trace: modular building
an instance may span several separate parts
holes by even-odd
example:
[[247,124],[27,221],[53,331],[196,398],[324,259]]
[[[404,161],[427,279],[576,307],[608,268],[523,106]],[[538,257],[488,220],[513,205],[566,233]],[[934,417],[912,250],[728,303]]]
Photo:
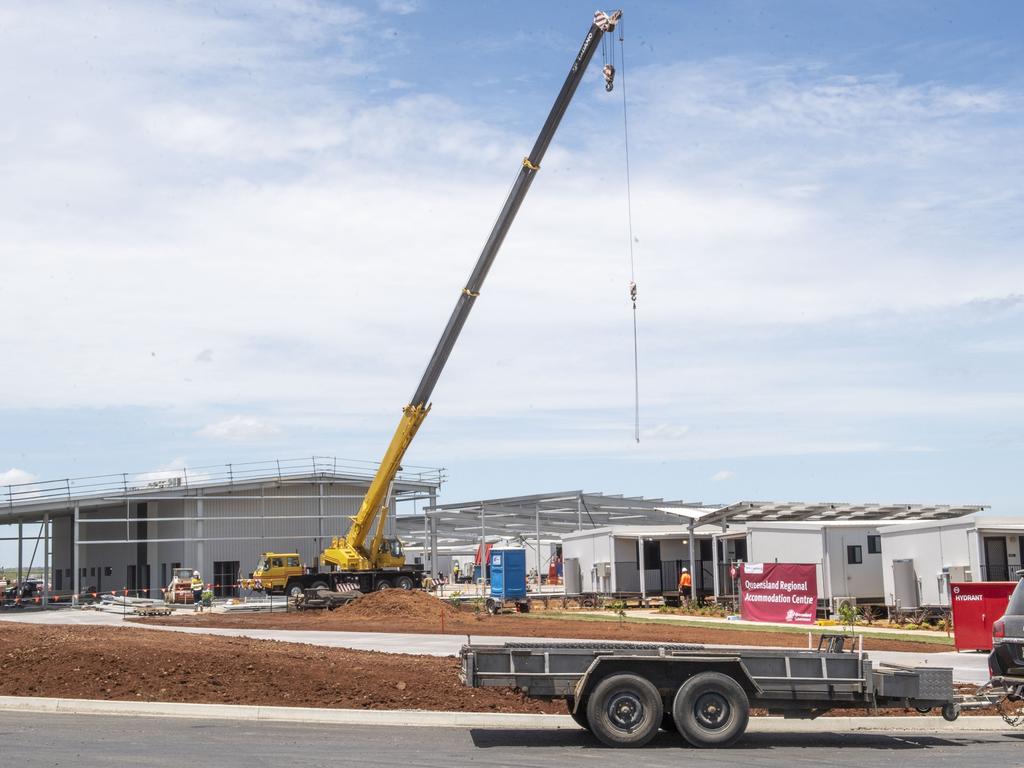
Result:
[[1011,581],[1024,565],[1024,518],[969,515],[958,519],[916,523],[897,527],[889,526],[880,527],[883,557],[882,572],[886,602],[890,607],[902,609],[949,607],[949,583],[959,581]]
[[[373,464],[317,457],[308,459],[287,460],[29,483],[4,488],[7,503],[0,508],[0,525],[8,523],[6,540],[18,540],[18,574],[43,566],[50,576],[46,598],[77,595],[84,592],[127,592],[131,595],[160,597],[175,567],[198,569],[217,596],[237,595],[239,577],[249,575],[263,552],[298,553],[301,562],[312,567],[331,537],[346,534],[376,468]],[[442,477],[441,470],[407,468],[395,482],[385,531],[392,535],[399,508],[434,502]]]

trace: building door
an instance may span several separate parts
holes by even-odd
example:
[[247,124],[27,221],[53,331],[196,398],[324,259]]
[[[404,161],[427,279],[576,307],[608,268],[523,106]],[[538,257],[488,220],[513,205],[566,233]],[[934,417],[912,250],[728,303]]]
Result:
[[986,567],[985,579],[989,581],[1006,581],[1010,578],[1008,563],[1006,537],[984,537],[984,543]]
[[132,596],[137,596],[137,572],[136,565],[127,565],[127,576],[126,581],[128,594]]
[[214,561],[214,586],[213,590],[216,597],[236,597],[238,593],[237,581],[239,573],[240,561]]

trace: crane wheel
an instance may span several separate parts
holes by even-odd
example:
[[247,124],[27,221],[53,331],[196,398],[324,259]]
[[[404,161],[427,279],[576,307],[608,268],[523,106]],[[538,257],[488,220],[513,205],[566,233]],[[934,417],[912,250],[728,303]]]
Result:
[[402,590],[411,590],[415,587],[413,580],[408,576],[402,576],[396,578],[395,587]]
[[376,584],[375,589],[377,591],[383,591],[392,588],[392,584],[386,579],[382,579]]

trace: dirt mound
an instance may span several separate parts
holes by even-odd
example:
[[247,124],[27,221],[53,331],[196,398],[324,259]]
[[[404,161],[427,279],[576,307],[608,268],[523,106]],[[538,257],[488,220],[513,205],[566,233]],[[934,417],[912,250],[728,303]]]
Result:
[[458,659],[327,648],[293,643],[188,634],[137,628],[42,626],[0,621],[0,695],[57,697],[118,700],[302,706],[344,708],[564,713],[564,703],[530,700],[510,689],[471,689],[460,684]]
[[435,622],[443,615],[447,618],[454,618],[458,612],[450,604],[424,592],[414,590],[410,591],[391,589],[368,594],[337,609],[337,614],[350,618],[359,618],[371,620],[388,619],[401,617],[413,620],[421,620]]

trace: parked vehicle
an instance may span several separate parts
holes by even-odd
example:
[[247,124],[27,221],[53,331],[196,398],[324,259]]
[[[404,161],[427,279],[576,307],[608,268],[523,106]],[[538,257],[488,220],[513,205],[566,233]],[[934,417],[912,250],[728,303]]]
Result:
[[1011,596],[1005,613],[993,626],[993,650],[989,657],[989,668],[993,683],[1004,686],[1008,692],[1008,699],[1012,701],[1024,700],[1024,571],[1018,571],[1019,582]]

